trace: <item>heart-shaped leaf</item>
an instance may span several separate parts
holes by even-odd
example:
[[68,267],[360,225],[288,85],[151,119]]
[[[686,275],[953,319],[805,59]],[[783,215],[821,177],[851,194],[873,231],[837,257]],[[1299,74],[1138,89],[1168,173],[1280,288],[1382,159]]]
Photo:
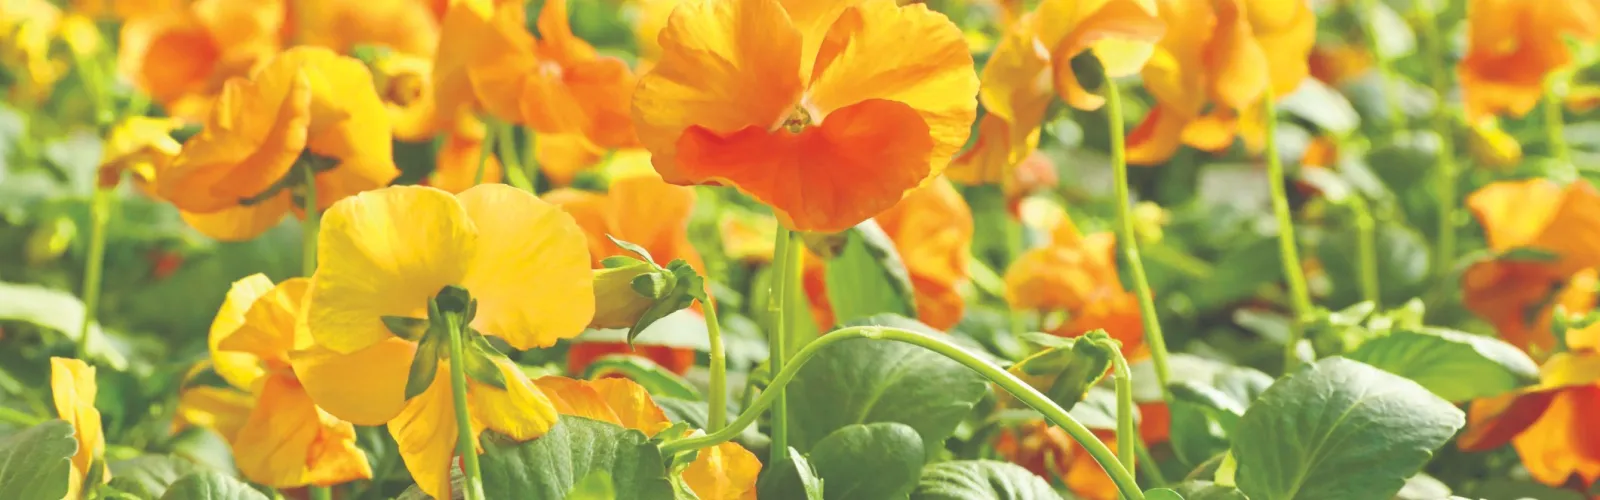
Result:
[[50,420],[4,438],[0,440],[0,497],[24,499],[59,499],[67,494],[70,472],[70,459],[76,453],[77,445],[72,426],[64,420]]
[[585,478],[595,471],[607,471],[611,478],[613,489],[618,498],[672,498],[673,490],[666,476],[666,467],[657,447],[649,441],[643,433],[612,424],[575,416],[564,416],[544,436],[522,443],[491,433],[484,434],[481,467],[485,493],[490,498],[564,498]]
[[831,500],[903,498],[915,487],[925,461],[923,442],[914,429],[906,425],[892,422],[880,422],[871,424],[857,424],[844,427],[832,433],[817,443],[809,455],[818,475],[826,483],[825,498]]
[[1058,500],[1062,497],[1055,492],[1046,480],[1018,465],[1008,462],[988,460],[968,460],[943,462],[927,466],[911,496],[912,500],[963,500],[981,498],[1000,500]]
[[1368,364],[1416,382],[1440,397],[1453,402],[1461,402],[1498,395],[1537,383],[1539,379],[1539,366],[1521,350],[1496,338],[1437,328],[1416,328],[1395,330],[1367,341],[1348,354],[1348,358]]

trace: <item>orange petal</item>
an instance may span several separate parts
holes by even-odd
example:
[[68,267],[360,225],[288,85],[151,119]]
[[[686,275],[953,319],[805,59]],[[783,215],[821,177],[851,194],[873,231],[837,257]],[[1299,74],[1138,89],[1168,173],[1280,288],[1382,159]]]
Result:
[[720,2],[686,2],[674,11],[659,39],[664,54],[651,72],[640,78],[633,99],[633,115],[639,139],[654,155],[652,162],[666,180],[675,183],[698,182],[678,170],[675,149],[692,126],[719,134],[731,134],[752,127],[763,131],[778,126],[799,102],[803,85],[801,78],[802,36],[776,0],[733,0]]
[[[997,134],[994,139],[980,137],[980,141],[996,141],[1001,142],[991,147],[1005,151],[1010,166],[1020,162],[1037,145],[1038,131],[1050,104],[1056,95],[1049,77],[1049,53],[1026,32],[1012,30],[1007,32],[984,67],[981,76],[980,100],[988,112],[1004,122],[1006,132],[984,130],[980,122],[980,134]],[[984,122],[993,120],[986,116]]]
[[248,419],[255,404],[254,397],[247,393],[228,387],[218,387],[199,385],[181,391],[174,421],[174,434],[190,426],[195,426],[212,430],[226,440],[232,441]]
[[365,454],[356,446],[354,428],[350,423],[341,421],[318,409],[298,383],[288,373],[266,377],[258,393],[257,403],[249,418],[231,443],[240,473],[253,482],[279,488],[289,488],[315,484],[325,486],[371,477],[372,473]]
[[694,349],[655,345],[637,345],[630,348],[626,342],[590,342],[577,342],[569,345],[567,361],[567,373],[576,374],[583,374],[594,361],[604,356],[616,354],[628,354],[647,359],[676,374],[684,375],[695,365],[695,353]]
[[1242,125],[1240,117],[1231,110],[1219,108],[1186,124],[1181,135],[1183,143],[1202,150],[1213,152],[1220,152],[1225,150],[1233,144],[1236,135],[1240,130]]
[[647,435],[651,436],[671,425],[660,407],[655,404],[650,395],[641,385],[624,378],[604,378],[588,382],[601,396],[619,419],[620,425],[626,428],[639,430]]
[[1574,473],[1586,484],[1600,478],[1600,435],[1593,431],[1593,416],[1600,413],[1600,386],[1592,385],[1556,391],[1554,398],[1540,418],[1511,441],[1534,480],[1557,487],[1566,484]]
[[1562,199],[1560,186],[1547,179],[1537,178],[1523,181],[1506,181],[1491,183],[1470,194],[1466,199],[1466,205],[1474,214],[1484,229],[1490,248],[1499,251],[1526,245],[1536,237],[1554,216]]
[[489,334],[499,336],[515,348],[524,349],[549,347],[560,339],[575,337],[584,330],[594,315],[593,281],[588,250],[582,231],[570,216],[554,205],[539,199],[530,193],[502,184],[483,184],[462,192],[458,197],[470,220],[482,234],[497,236],[480,241],[470,259],[460,284],[470,292],[478,304],[473,326]]
[[1157,105],[1127,137],[1127,162],[1133,165],[1151,165],[1164,163],[1177,151],[1188,121],[1177,114],[1173,109],[1163,105]]
[[965,201],[948,181],[937,180],[930,184],[910,192],[899,203],[874,218],[894,242],[911,276],[919,316],[929,325],[939,329],[948,329],[961,319],[965,303],[956,288],[968,279],[967,266],[974,229],[971,212]]
[[453,193],[458,193],[474,186],[480,162],[482,159],[484,173],[482,179],[484,183],[495,183],[501,180],[502,167],[497,157],[493,154],[482,156],[486,131],[481,123],[474,122],[474,126],[462,127],[445,137],[440,146],[435,162],[435,168],[429,184],[440,189]]
[[538,134],[534,145],[536,158],[540,169],[554,186],[569,186],[580,172],[593,168],[602,158],[605,151],[592,143],[581,134]]
[[494,361],[506,381],[506,389],[493,387],[469,378],[467,397],[470,409],[470,418],[474,436],[486,430],[493,430],[516,440],[523,441],[539,437],[548,432],[558,419],[557,406],[509,359],[502,358]]
[[293,200],[289,192],[283,192],[278,195],[255,204],[246,206],[235,206],[212,212],[203,213],[180,211],[181,218],[197,231],[210,237],[225,241],[246,241],[254,238],[277,226],[292,209]]
[[761,462],[755,455],[734,442],[725,442],[716,446],[702,449],[695,459],[682,473],[683,481],[697,497],[703,500],[742,500],[754,497],[756,482],[762,467]]
[[[664,266],[676,259],[682,259],[697,269],[704,269],[700,256],[690,242],[688,231],[690,216],[695,204],[694,189],[668,184],[652,174],[648,176],[632,176],[613,180],[607,197],[612,208],[608,216],[613,236],[643,246],[655,259],[657,264]],[[605,256],[622,254],[622,250],[607,239],[602,246],[610,249]]]
[[210,327],[208,335],[208,350],[211,354],[214,370],[230,384],[239,389],[248,389],[254,386],[254,382],[265,373],[256,354],[237,352],[226,352],[218,349],[223,340],[233,335],[245,325],[247,313],[258,299],[273,290],[274,284],[266,275],[257,273],[238,280],[231,285],[219,310]]
[[1072,70],[1071,60],[1081,52],[1092,49],[1108,77],[1123,77],[1139,72],[1154,51],[1154,45],[1165,31],[1165,23],[1151,10],[1133,0],[1112,0],[1102,5],[1059,41],[1052,51],[1053,79],[1055,87],[1066,102],[1075,108],[1087,110],[1096,109],[1104,103],[1104,98],[1092,93],[1100,89],[1083,89]]
[[399,452],[417,487],[433,498],[450,498],[450,472],[452,459],[455,455],[459,435],[447,360],[441,360],[436,375],[428,388],[405,403],[403,409],[386,424],[397,443]]
[[698,125],[690,130],[678,144],[681,173],[693,181],[731,184],[774,208],[781,222],[799,231],[840,232],[896,204],[908,190],[928,179],[934,143],[922,118],[909,106],[894,101],[868,100],[833,112],[819,127],[811,127],[798,134],[752,127],[724,137]]
[[1266,91],[1271,79],[1267,56],[1261,45],[1256,41],[1240,0],[1220,0],[1215,2],[1217,19],[1215,35],[1205,48],[1205,57],[1213,98],[1219,103],[1234,109],[1245,109]]
[[534,384],[547,395],[560,415],[577,416],[615,424],[620,426],[622,421],[603,396],[588,382],[557,376],[547,376],[534,380]]
[[922,4],[898,6],[891,0],[871,0],[846,9],[827,34],[830,40],[836,39],[844,47],[828,60],[819,60],[807,94],[808,105],[826,124],[835,112],[871,100],[884,100],[901,103],[916,111],[924,123],[934,146],[928,157],[930,175],[938,175],[966,143],[976,116],[976,97],[979,85],[963,32],[943,15],[932,11]]
[[1551,251],[1560,256],[1558,273],[1565,274],[1588,268],[1600,266],[1600,192],[1587,182],[1581,180],[1569,185],[1565,188],[1559,207],[1540,233],[1528,245]]
[[235,79],[228,82],[202,131],[185,143],[182,153],[158,175],[157,192],[182,210],[209,213],[240,205],[240,200],[257,196],[287,174],[307,144],[308,128],[311,122],[311,81],[291,57],[279,57],[258,72],[251,80]]

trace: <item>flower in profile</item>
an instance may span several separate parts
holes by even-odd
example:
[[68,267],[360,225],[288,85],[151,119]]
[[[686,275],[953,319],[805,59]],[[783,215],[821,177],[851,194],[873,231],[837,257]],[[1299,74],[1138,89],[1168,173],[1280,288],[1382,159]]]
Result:
[[74,437],[77,442],[77,452],[71,457],[68,493],[66,499],[82,498],[82,488],[90,473],[96,469],[95,462],[102,462],[100,469],[103,476],[98,482],[110,481],[110,470],[103,467],[105,442],[100,413],[94,406],[97,392],[94,368],[79,359],[52,357],[50,381],[53,400],[58,416],[69,423],[74,431]]
[[1600,192],[1582,180],[1564,187],[1545,179],[1493,183],[1469,195],[1466,203],[1484,227],[1490,249],[1498,255],[1472,263],[1462,276],[1463,302],[1466,307],[1492,323],[1503,339],[1530,352],[1549,353],[1555,346],[1554,337],[1549,334],[1555,294],[1569,278],[1579,271],[1600,266]]
[[323,209],[352,194],[386,185],[399,174],[392,160],[389,117],[374,89],[370,73],[358,60],[338,55],[324,48],[300,47],[280,53],[248,79],[229,80],[202,131],[187,142],[179,156],[157,175],[157,193],[180,209],[185,220],[203,233],[224,240],[248,240],[277,224],[285,214],[305,203],[307,169],[315,173],[316,204]]
[[1027,250],[1013,262],[1004,274],[1007,301],[1014,310],[1044,313],[1066,312],[1069,320],[1058,325],[1039,325],[1043,329],[1060,336],[1078,336],[1095,329],[1104,329],[1113,338],[1121,342],[1125,353],[1131,359],[1143,354],[1143,330],[1136,296],[1121,285],[1114,255],[1116,239],[1109,231],[1082,236],[1070,219],[1062,217],[1052,232],[1052,239],[1047,245]]
[[[324,215],[318,249],[320,266],[312,279],[304,320],[310,343],[291,355],[292,366],[314,401],[329,413],[359,425],[387,424],[399,445],[402,458],[423,492],[442,498],[449,492],[449,465],[456,448],[457,425],[448,367],[458,361],[469,375],[465,394],[474,436],[489,428],[519,441],[542,436],[557,420],[555,405],[517,367],[482,336],[494,335],[516,349],[543,348],[580,333],[593,315],[591,261],[578,224],[558,208],[526,192],[502,184],[484,184],[454,195],[431,187],[393,187],[365,192],[339,201]],[[463,322],[468,347],[465,360],[442,356],[435,325],[443,315]]]
[[626,63],[617,58],[600,56],[595,48],[573,34],[568,23],[567,0],[545,1],[537,22],[538,37],[528,31],[523,2],[468,0],[454,3],[445,17],[433,77],[440,112],[451,115],[465,111],[483,111],[509,122],[524,124],[541,133],[581,134],[600,147],[619,148],[637,145],[627,106],[636,80]]
[[[588,418],[639,431],[652,437],[670,427],[671,423],[643,387],[627,379],[610,378],[588,381],[551,376],[537,379],[534,383],[549,395],[561,414]],[[733,442],[725,442],[716,446],[699,450],[694,460],[682,472],[685,485],[699,498],[707,500],[740,500],[754,497],[756,481],[762,464],[754,454]]]
[[111,188],[119,184],[124,172],[131,174],[137,187],[150,191],[157,172],[165,168],[181,151],[182,145],[170,135],[172,131],[182,126],[182,122],[174,119],[133,116],[125,119],[113,125],[105,140],[104,151],[98,173],[98,185],[102,188]]
[[1141,73],[1146,88],[1158,103],[1128,137],[1129,164],[1156,164],[1168,160],[1181,143],[1212,152],[1226,149],[1239,136],[1251,150],[1259,150],[1265,140],[1260,103],[1265,96],[1283,97],[1296,89],[1309,73],[1308,56],[1315,40],[1315,15],[1307,2],[1226,0],[1211,1],[1159,0],[1159,13],[1169,28]]
[[1590,1],[1536,1],[1474,0],[1467,3],[1468,39],[1467,53],[1458,67],[1467,114],[1471,120],[1494,115],[1522,116],[1532,109],[1544,93],[1545,81],[1551,74],[1572,64],[1573,54],[1566,41],[1568,37],[1590,42],[1600,39],[1600,4]]
[[[969,280],[967,263],[974,231],[972,214],[965,201],[950,182],[940,179],[928,185],[908,193],[903,200],[875,217],[876,222],[893,243],[909,275],[918,319],[932,328],[945,330],[954,326],[961,320],[966,304],[958,289]],[[827,294],[822,258],[808,258],[804,282],[817,325],[834,325],[834,318]]]
[[940,174],[965,143],[976,113],[977,78],[960,28],[922,4],[899,6],[892,0],[844,1],[712,0],[679,4],[661,33],[662,56],[651,72],[641,77],[633,101],[634,123],[655,167],[665,180],[677,184],[721,184],[734,186],[773,208],[783,225],[801,231],[840,232],[898,203],[910,191]]
[[[251,481],[281,489],[311,485],[328,486],[373,476],[365,454],[356,444],[355,428],[318,407],[302,386],[288,359],[296,343],[310,342],[296,326],[310,279],[294,278],[275,285],[265,276],[257,273],[234,283],[213,323],[209,338],[213,366],[218,374],[236,388],[252,395],[249,413],[242,423],[225,422],[214,428],[230,442],[239,472]],[[191,403],[223,403],[229,400],[212,393],[212,399],[195,399]],[[211,415],[226,415],[220,411]]]

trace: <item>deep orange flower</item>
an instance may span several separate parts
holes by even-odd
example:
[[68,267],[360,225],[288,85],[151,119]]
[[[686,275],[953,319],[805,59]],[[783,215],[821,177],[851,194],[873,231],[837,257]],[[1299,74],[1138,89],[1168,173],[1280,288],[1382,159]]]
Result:
[[891,0],[706,0],[679,5],[660,36],[662,60],[640,80],[632,108],[640,139],[653,154],[652,163],[667,181],[679,184],[728,184],[773,207],[783,225],[806,231],[842,231],[894,205],[909,191],[941,173],[966,141],[975,113],[978,82],[960,28],[922,4],[900,7]]
[[294,207],[306,172],[296,168],[306,152],[336,162],[331,168],[316,173],[317,204],[324,209],[346,196],[386,185],[399,174],[393,162],[388,114],[374,91],[369,71],[358,61],[321,48],[301,47],[282,52],[248,79],[229,80],[201,133],[190,139],[170,167],[157,174],[157,192],[180,209],[186,221],[205,234],[225,240],[247,240],[272,227]]
[[[914,190],[894,206],[874,218],[893,242],[909,274],[919,321],[940,330],[952,328],[961,320],[966,304],[958,289],[969,279],[967,264],[974,230],[971,212],[961,196],[948,181],[936,180],[933,184]],[[814,318],[818,325],[835,325],[831,305],[827,297],[822,258],[813,255],[807,258],[803,281],[811,306]]]
[[1136,295],[1125,289],[1121,283],[1114,254],[1116,239],[1109,231],[1082,236],[1069,219],[1063,218],[1052,232],[1052,241],[1047,245],[1027,250],[1006,270],[1004,277],[1007,299],[1013,309],[1046,313],[1061,311],[1068,313],[1068,322],[1053,326],[1043,325],[1039,327],[1060,336],[1077,336],[1096,329],[1105,329],[1109,335],[1123,344],[1125,354],[1131,358],[1143,356],[1143,328]]
[[1600,38],[1600,2],[1593,0],[1474,0],[1468,3],[1468,52],[1458,68],[1468,116],[1474,119],[1487,115],[1524,115],[1539,101],[1543,93],[1544,81],[1550,74],[1572,63],[1573,55],[1565,42],[1567,37],[1593,41]]
[[538,37],[528,32],[522,1],[500,1],[491,6],[487,0],[468,0],[455,3],[445,18],[434,71],[435,86],[441,113],[456,113],[463,109],[487,112],[506,121],[525,124],[542,133],[582,134],[601,147],[618,148],[637,145],[627,106],[636,80],[624,61],[611,57],[601,57],[591,45],[572,34],[568,21],[566,0],[546,1],[537,21]]
[[172,116],[194,121],[204,119],[228,78],[248,76],[254,68],[279,50],[286,6],[280,1],[263,1],[197,0],[191,4],[128,19],[122,27],[118,53],[118,68],[123,77],[148,94]]
[[[581,172],[595,168],[605,156],[606,151],[590,142],[586,137],[580,134],[538,134],[535,140],[534,153],[540,170],[553,186],[566,186],[571,184]],[[613,153],[613,159],[620,158],[634,150],[626,150]]]
[[[1000,455],[1038,475],[1047,479],[1061,478],[1072,493],[1086,500],[1114,500],[1119,498],[1117,487],[1103,471],[1096,461],[1085,451],[1061,428],[1049,425],[1041,419],[1013,429],[1002,430],[994,446]],[[1109,448],[1115,451],[1115,434],[1109,431],[1095,431],[1095,435]]]
[[482,180],[485,183],[499,182],[502,177],[502,167],[497,157],[492,153],[486,158],[481,157],[488,130],[483,124],[475,119],[466,118],[461,120],[451,133],[445,137],[441,143],[435,159],[435,167],[428,184],[453,193],[458,193],[474,186],[480,161],[482,158],[484,174]]
[[1166,20],[1169,28],[1142,73],[1145,86],[1159,103],[1128,137],[1128,162],[1135,164],[1164,163],[1176,150],[1180,143],[1211,151],[1225,149],[1239,135],[1252,150],[1259,149],[1264,131],[1261,125],[1260,99],[1269,94],[1280,98],[1295,90],[1308,73],[1308,56],[1315,39],[1315,15],[1305,1],[1215,0],[1210,2],[1187,0],[1160,0],[1160,17]]
[[[1494,324],[1503,339],[1526,350],[1549,353],[1555,340],[1549,333],[1553,305],[1550,299],[1569,277],[1580,271],[1600,266],[1600,193],[1584,181],[1561,187],[1543,178],[1524,181],[1494,183],[1470,195],[1466,202],[1485,229],[1490,249],[1503,255],[1473,263],[1462,277],[1463,304]],[[1504,253],[1518,248],[1529,248],[1549,254],[1549,258],[1526,258]]]

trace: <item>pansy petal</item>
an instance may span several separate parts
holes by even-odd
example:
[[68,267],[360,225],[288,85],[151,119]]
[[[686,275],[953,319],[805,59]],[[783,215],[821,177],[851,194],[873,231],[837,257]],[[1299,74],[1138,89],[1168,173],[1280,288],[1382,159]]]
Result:
[[[689,243],[688,234],[689,219],[695,203],[695,193],[692,188],[668,184],[652,174],[645,176],[630,176],[613,180],[608,195],[612,211],[609,218],[615,237],[643,246],[655,259],[657,264],[665,266],[675,259],[683,259],[697,269],[704,269],[700,256]],[[603,246],[614,249],[606,255],[619,255],[623,251],[608,241]]]
[[639,430],[648,436],[652,436],[671,425],[661,408],[656,405],[648,391],[642,386],[631,380],[624,378],[602,378],[588,382],[601,396],[620,420],[620,425],[626,428]]
[[391,337],[378,343],[350,354],[342,354],[317,346],[291,353],[290,360],[295,373],[312,399],[323,409],[337,417],[359,425],[380,425],[394,418],[406,403],[404,397],[412,359],[417,348],[415,344],[396,337]]
[[807,105],[826,116],[820,118],[825,124],[837,110],[872,100],[885,100],[902,103],[916,111],[924,122],[934,147],[929,156],[930,174],[937,175],[966,143],[975,119],[979,82],[973,68],[973,61],[961,30],[942,14],[929,10],[926,5],[916,4],[902,7],[889,0],[872,0],[847,8],[830,30],[828,38],[841,40],[843,47],[829,61],[821,61],[807,92]]
[[675,9],[659,39],[664,54],[652,71],[639,79],[633,102],[633,114],[639,140],[655,154],[652,161],[667,181],[677,183],[689,182],[676,166],[673,152],[685,131],[694,125],[724,135],[752,127],[764,130],[778,126],[796,107],[804,87],[801,78],[802,37],[777,0],[737,0],[725,1],[689,0]]
[[593,287],[588,250],[582,231],[570,216],[557,207],[527,192],[501,184],[485,184],[462,192],[458,197],[469,218],[482,233],[496,236],[480,242],[461,283],[478,302],[477,316],[472,325],[487,333],[499,336],[518,349],[549,347],[560,339],[573,337],[582,332],[593,316]]
[[289,351],[294,348],[295,338],[296,318],[311,281],[307,278],[292,278],[281,283],[255,300],[244,315],[245,323],[232,334],[220,340],[215,349],[226,352],[240,352],[252,354],[264,361],[286,364]]
[[621,425],[621,420],[611,408],[605,399],[588,382],[559,376],[547,376],[534,380],[534,384],[547,396],[560,415],[576,416]]
[[1127,141],[1127,162],[1132,165],[1153,165],[1163,163],[1176,153],[1188,121],[1172,109],[1164,105],[1158,105],[1147,114],[1143,121],[1128,134]]
[[[353,353],[394,336],[382,323],[381,316],[426,317],[427,302],[445,286],[460,283],[478,246],[477,232],[465,209],[450,194],[434,188],[406,186],[365,192],[337,203],[324,215],[318,245],[318,269],[307,313],[309,332],[319,345],[336,352]],[[519,234],[507,229],[504,234]]]
[[754,497],[756,482],[762,467],[760,460],[752,453],[734,442],[729,441],[701,450],[694,460],[683,472],[683,481],[697,497],[703,500],[742,500]]
[[82,474],[89,470],[91,461],[103,455],[105,448],[105,439],[101,423],[101,413],[94,407],[97,391],[95,368],[78,359],[52,357],[50,381],[52,397],[58,417],[70,423],[74,431],[74,439],[78,442],[77,451],[71,460],[72,466]]
[[520,441],[536,438],[546,433],[557,422],[558,414],[556,405],[542,391],[527,378],[514,363],[506,359],[495,360],[506,381],[506,389],[500,389],[469,379],[468,399],[471,421],[476,435],[487,428]]
[[372,477],[364,452],[355,446],[354,428],[350,423],[331,418],[326,418],[292,376],[276,375],[264,379],[254,410],[231,444],[240,473],[253,482],[279,488],[297,487],[310,484],[329,485]]
[[239,205],[212,212],[203,213],[180,211],[181,218],[192,227],[204,235],[223,241],[246,241],[254,238],[277,226],[292,209],[293,199],[286,191],[268,199],[252,205]]
[[174,424],[174,434],[190,426],[194,426],[212,430],[226,440],[232,441],[248,419],[255,405],[255,398],[249,394],[234,388],[198,385],[184,390],[180,393]]
[[435,378],[428,388],[405,403],[404,409],[386,425],[398,444],[398,450],[417,487],[433,498],[451,498],[450,473],[452,460],[455,455],[459,434],[447,361],[440,361]]
[[1553,217],[1545,224],[1543,229],[1528,245],[1552,252],[1560,256],[1558,273],[1565,274],[1588,268],[1600,266],[1600,192],[1586,181],[1579,181],[1567,186]]
[[1512,442],[1529,474],[1539,482],[1555,485],[1565,484],[1575,473],[1586,483],[1600,476],[1600,432],[1594,432],[1593,416],[1600,413],[1600,384],[1556,390],[1554,398],[1538,420],[1514,438]]
[[211,354],[214,369],[222,378],[235,387],[245,389],[252,387],[255,380],[265,374],[256,355],[240,352],[222,352],[218,346],[246,323],[246,314],[259,297],[265,295],[274,288],[274,284],[266,275],[257,273],[234,282],[227,293],[224,301],[213,321],[208,334],[208,350]]
[[1255,39],[1240,0],[1221,0],[1216,3],[1217,26],[1214,37],[1207,44],[1204,56],[1208,71],[1213,98],[1219,103],[1234,109],[1245,109],[1265,92],[1270,82],[1267,54]]
[[477,175],[481,161],[483,170],[482,181],[486,183],[500,182],[502,175],[502,167],[496,155],[483,156],[484,140],[487,132],[481,124],[475,122],[471,125],[460,127],[454,132],[445,137],[436,156],[436,166],[429,184],[440,189],[453,193],[458,193],[476,185]]

